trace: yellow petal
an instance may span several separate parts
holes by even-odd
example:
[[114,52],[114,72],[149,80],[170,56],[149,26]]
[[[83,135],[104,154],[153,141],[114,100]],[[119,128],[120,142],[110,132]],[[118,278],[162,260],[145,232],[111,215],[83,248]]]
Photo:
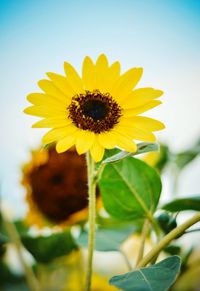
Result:
[[94,87],[94,65],[91,59],[87,56],[85,58],[83,62],[82,71],[82,78],[84,87],[85,88],[83,89],[90,90],[96,89]]
[[95,74],[94,83],[95,88],[100,90],[101,91],[105,92],[105,91],[107,87],[107,77],[109,70],[108,65],[108,61],[105,55],[103,54],[102,54],[98,57],[95,68]]
[[74,145],[75,141],[75,137],[74,135],[72,136],[70,135],[57,142],[56,147],[56,151],[59,153],[65,152],[66,151]]
[[65,102],[67,98],[68,99],[67,95],[62,93],[53,83],[52,81],[43,79],[38,82],[38,86],[48,95],[55,96],[55,97],[63,102]]
[[156,90],[152,88],[142,88],[135,90],[128,95],[123,101],[123,108],[126,109],[138,107],[144,105],[152,100],[160,97],[163,93],[161,90]]
[[65,106],[69,105],[69,99],[66,98],[65,103],[63,99],[62,101],[53,96],[48,95],[41,93],[32,93],[28,95],[27,98],[28,101],[35,105],[44,106],[48,107],[49,106],[57,107],[62,108],[67,107]]
[[98,162],[102,160],[104,153],[104,148],[99,144],[97,140],[96,140],[90,150],[91,155],[95,162]]
[[24,113],[31,115],[32,115],[40,117],[61,117],[66,115],[65,110],[58,110],[57,108],[49,107],[49,108],[42,106],[29,106],[31,107],[27,107],[24,111]]
[[76,93],[72,88],[68,82],[66,78],[66,77],[63,76],[58,74],[49,72],[48,74],[47,72],[47,75],[52,81],[55,86],[65,95],[69,97],[73,97]]
[[117,146],[129,152],[135,152],[137,149],[137,147],[135,143],[132,139],[131,136],[125,135],[120,133],[120,131],[115,131],[115,129],[113,134],[115,135],[117,142]]
[[113,85],[113,89],[111,91],[111,95],[112,95],[117,98],[117,100],[123,99],[137,84],[139,81],[142,75],[143,70],[141,69],[143,68],[132,68],[123,74],[119,79],[116,84]]
[[124,126],[120,124],[120,125],[115,128],[114,130],[122,135],[126,136],[128,138],[138,140],[149,142],[153,142],[156,141],[155,135],[151,133],[151,132],[143,130],[133,127]]
[[107,149],[111,149],[115,147],[117,144],[116,137],[112,132],[111,130],[110,132],[106,133],[102,133],[98,135],[97,136],[98,142],[99,140],[100,145]]
[[120,124],[126,125],[131,127],[131,126],[147,131],[156,131],[164,129],[165,127],[163,123],[154,119],[146,117],[140,116],[135,116],[135,117],[123,119],[123,120]]
[[113,77],[116,79],[120,76],[120,63],[117,61],[115,62],[111,65],[109,69]]
[[76,134],[76,149],[79,155],[84,153],[89,150],[94,142],[95,136],[96,135],[92,132],[85,130],[79,130]]
[[67,125],[71,124],[72,122],[71,120],[66,117],[67,118],[62,117],[58,118],[60,117],[52,117],[54,118],[49,118],[43,119],[39,121],[32,125],[33,128],[48,128],[65,127]]
[[73,67],[72,65],[67,62],[64,63],[64,68],[67,79],[67,80],[73,89],[77,94],[80,93],[84,93],[84,91],[82,81],[80,77],[76,71]]
[[118,62],[116,62],[112,64],[109,69],[105,80],[105,87],[104,92],[110,92],[112,87],[113,87],[114,84],[120,76],[120,63]]
[[52,142],[57,141],[64,138],[69,135],[74,134],[77,130],[77,128],[72,124],[69,125],[65,127],[59,128],[55,128],[51,130],[44,135],[42,140],[43,142],[43,143],[47,144]]
[[158,100],[153,100],[148,103],[146,103],[146,104],[136,108],[130,109],[124,109],[123,112],[123,116],[126,117],[130,117],[140,114],[149,110],[161,104],[162,104],[162,102]]

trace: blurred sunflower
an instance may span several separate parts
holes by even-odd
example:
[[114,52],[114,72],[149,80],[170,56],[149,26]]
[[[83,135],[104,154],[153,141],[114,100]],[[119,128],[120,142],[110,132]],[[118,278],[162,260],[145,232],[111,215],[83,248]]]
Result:
[[135,152],[137,147],[134,140],[138,140],[150,142],[155,141],[154,131],[163,129],[164,125],[160,122],[153,119],[138,115],[162,103],[156,99],[164,93],[160,90],[156,90],[152,88],[146,88],[134,89],[142,76],[142,68],[133,68],[120,75],[120,63],[116,62],[109,66],[106,56],[102,54],[98,58],[95,65],[88,56],[84,60],[82,70],[82,79],[69,63],[64,63],[65,76],[53,73],[47,73],[49,80],[40,80],[38,84],[44,93],[32,93],[26,98],[34,105],[25,109],[23,112],[44,118],[32,126],[36,127],[53,128],[43,136],[43,141],[45,144],[56,142],[56,149],[58,153],[65,152],[75,144],[78,154],[82,154],[89,150],[93,158],[96,162],[100,161],[103,157],[105,149],[112,149],[116,146],[130,152]]
[[35,224],[41,227],[48,224],[72,224],[80,220],[86,219],[87,215],[87,207],[88,203],[87,196],[87,174],[84,156],[78,156],[74,148],[64,153],[60,154],[57,153],[54,146],[52,146],[47,149],[40,149],[32,152],[32,157],[30,162],[23,166],[23,174],[22,183],[26,189],[26,198],[29,208],[26,220],[28,224],[33,225]]

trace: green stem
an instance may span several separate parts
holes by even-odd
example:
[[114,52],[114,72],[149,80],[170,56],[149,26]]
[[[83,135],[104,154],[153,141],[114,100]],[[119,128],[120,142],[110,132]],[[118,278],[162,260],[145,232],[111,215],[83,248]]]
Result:
[[5,218],[3,216],[3,223],[7,232],[8,236],[14,245],[19,258],[19,260],[23,268],[27,282],[28,285],[31,291],[39,291],[40,289],[39,284],[32,269],[26,262],[22,253],[23,247],[18,233],[14,224]]
[[96,208],[96,189],[95,168],[95,163],[92,158],[89,152],[86,155],[87,166],[88,172],[88,186],[89,206],[89,229],[88,250],[88,259],[86,277],[86,288],[85,290],[87,291],[91,290],[92,273],[93,257],[95,238],[95,228]]
[[104,169],[107,164],[101,164],[96,172],[96,175],[95,175],[98,182],[100,179]]
[[139,268],[144,267],[149,263],[151,262],[153,258],[159,254],[172,240],[181,235],[185,232],[185,230],[189,228],[191,226],[199,221],[200,221],[200,212],[198,213],[184,223],[179,226],[166,235],[162,240],[160,240],[156,246],[152,248],[152,249],[139,263],[137,267]]
[[136,268],[137,266],[142,259],[144,254],[144,250],[146,238],[148,234],[149,230],[149,226],[150,224],[148,219],[147,218],[144,222],[144,223],[141,235],[141,240],[140,247],[137,260],[136,263]]

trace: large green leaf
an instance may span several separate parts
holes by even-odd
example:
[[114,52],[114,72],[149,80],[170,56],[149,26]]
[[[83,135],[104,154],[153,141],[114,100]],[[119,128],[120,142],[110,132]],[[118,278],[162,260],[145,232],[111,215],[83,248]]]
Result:
[[[136,231],[136,228],[135,228],[131,226],[127,226],[129,227],[119,228],[112,228],[114,229],[103,228],[97,229],[95,235],[95,250],[100,251],[119,251],[121,245],[130,235],[131,234]],[[88,246],[88,232],[84,231],[83,230],[77,240],[77,244],[81,246],[86,247]]]
[[185,210],[191,210],[200,211],[200,196],[192,196],[192,197],[176,199],[162,206],[162,209],[164,209],[171,212],[177,212]]
[[100,227],[98,228],[105,228],[110,229],[115,228],[113,229],[120,228],[118,229],[125,228],[131,226],[133,230],[137,232],[141,232],[144,224],[144,218],[131,220],[132,221],[121,220],[111,216],[107,217],[97,216],[96,220],[96,224]]
[[155,210],[159,201],[161,190],[161,181],[159,176],[157,172],[151,167],[142,161],[131,157],[128,157],[118,162],[107,164],[103,172],[99,183],[100,187],[100,190],[105,208],[110,215],[119,219],[129,220],[144,217],[151,215]]
[[50,235],[50,236],[45,237],[41,236],[37,237],[24,236],[22,237],[22,241],[27,250],[31,253],[36,260],[37,261],[43,263],[47,263],[57,257],[66,255],[72,251],[73,250],[77,248],[77,247],[71,234],[70,231],[63,231],[65,232]]
[[165,291],[169,289],[171,285],[175,282],[176,277],[180,269],[181,262],[179,256],[172,256],[156,264],[149,267],[139,269],[133,272],[131,272],[121,275],[112,277],[110,280],[110,284],[115,286],[121,289],[126,291],[130,291],[134,290],[137,291]]

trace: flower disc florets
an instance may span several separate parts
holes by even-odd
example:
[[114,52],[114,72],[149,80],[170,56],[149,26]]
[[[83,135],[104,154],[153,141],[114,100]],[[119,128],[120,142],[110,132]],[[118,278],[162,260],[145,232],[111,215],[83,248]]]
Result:
[[89,130],[95,133],[99,134],[110,130],[119,122],[119,118],[121,115],[121,108],[109,93],[101,93],[98,89],[93,91],[88,91],[84,94],[78,94],[73,97],[70,106],[68,107],[69,115],[68,117],[72,119],[73,123],[79,128],[85,130]]

